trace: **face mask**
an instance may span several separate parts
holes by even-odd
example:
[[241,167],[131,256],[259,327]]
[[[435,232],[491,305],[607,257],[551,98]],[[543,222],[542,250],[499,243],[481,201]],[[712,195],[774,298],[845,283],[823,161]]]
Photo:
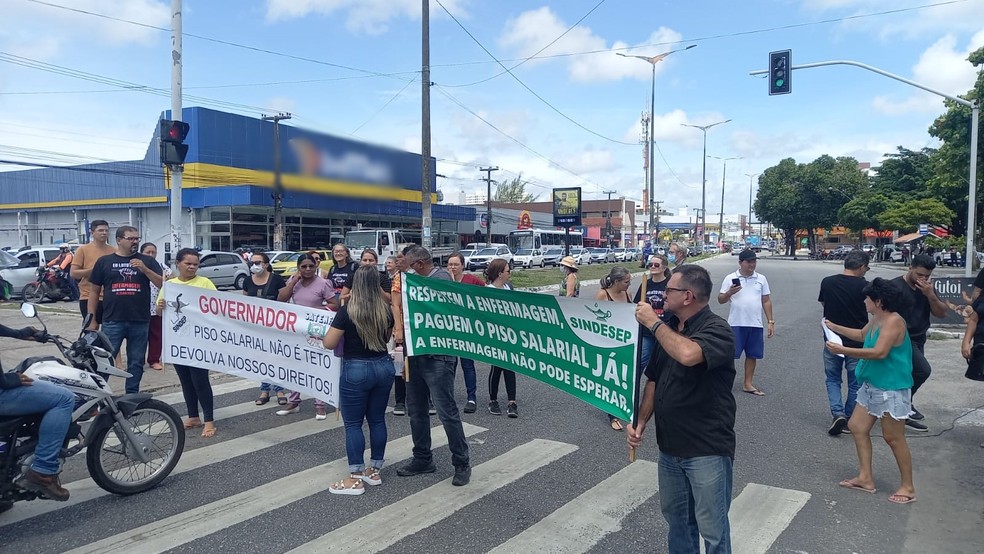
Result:
[[258,274],[264,271],[264,270],[263,266],[259,265],[251,265],[250,270],[251,274]]

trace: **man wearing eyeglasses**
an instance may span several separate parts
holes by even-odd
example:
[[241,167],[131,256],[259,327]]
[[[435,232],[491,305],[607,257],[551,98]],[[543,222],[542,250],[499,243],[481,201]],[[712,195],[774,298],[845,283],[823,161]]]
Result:
[[[163,282],[162,276],[163,270],[154,258],[138,253],[141,238],[137,229],[131,226],[120,226],[116,232],[117,250],[98,259],[89,276],[90,285],[88,310],[94,314],[99,298],[103,296],[103,312],[102,329],[113,344],[113,356],[117,355],[126,339],[127,371],[133,376],[126,379],[125,392],[130,394],[139,392],[147,346],[150,316],[151,283],[160,288]],[[100,325],[94,318],[87,329],[98,330]]]
[[[428,397],[433,402],[446,434],[454,468],[452,486],[465,486],[470,482],[471,471],[468,446],[454,396],[456,357],[443,355],[418,355],[409,358],[409,379],[406,384],[407,392],[407,406],[413,441],[413,458],[411,462],[399,468],[397,474],[403,477],[436,472],[432,454]],[[405,264],[417,274],[431,278],[452,281],[452,277],[446,270],[434,266],[430,251],[420,246],[412,246],[404,254]]]
[[659,449],[658,473],[661,511],[669,526],[668,547],[668,552],[699,552],[699,537],[703,537],[707,554],[731,553],[729,512],[732,495],[733,468],[736,440],[734,428],[736,405],[732,390],[736,374],[733,357],[734,337],[727,322],[708,308],[712,285],[708,272],[701,266],[689,264],[675,268],[666,287],[664,307],[670,314],[664,323],[646,301],[636,304],[636,320],[654,336],[657,343],[645,372],[647,380],[638,410],[638,424],[626,427],[628,443],[633,449],[641,445],[643,433],[652,415]]
[[744,250],[739,255],[739,269],[725,277],[718,295],[718,303],[723,304],[730,303],[728,321],[734,331],[735,343],[734,359],[739,359],[744,351],[745,356],[744,367],[743,392],[756,396],[763,396],[766,394],[752,383],[757,362],[764,357],[764,328],[761,314],[764,310],[767,320],[767,336],[771,338],[774,334],[775,324],[769,284],[765,276],[757,271],[757,254],[751,250]]

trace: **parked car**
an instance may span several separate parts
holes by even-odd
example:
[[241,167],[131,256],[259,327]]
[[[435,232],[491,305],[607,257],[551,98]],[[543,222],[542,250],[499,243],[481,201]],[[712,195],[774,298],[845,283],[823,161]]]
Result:
[[876,246],[872,244],[865,244],[861,246],[862,251],[863,251],[871,256],[873,256],[876,251]]
[[601,247],[589,248],[591,253],[589,263],[611,263],[615,261],[615,255],[612,249]]
[[[297,261],[301,255],[309,252],[307,249],[299,252],[291,252],[286,257],[282,257],[276,262],[271,262],[271,271],[279,274],[286,279],[293,275],[297,270]],[[320,268],[323,272],[328,270],[334,265],[331,250],[317,250],[316,252],[320,255],[321,259]],[[354,253],[355,257],[360,254]]]
[[466,268],[470,259],[477,251],[477,249],[472,249],[466,248],[458,251],[464,259],[463,264]]
[[543,253],[543,261],[545,266],[558,266],[564,256],[565,248],[561,247],[548,247]]
[[515,263],[513,259],[513,255],[506,246],[500,246],[496,247],[491,247],[482,249],[470,258],[466,267],[469,270],[485,269],[492,259],[500,258],[506,260],[510,269],[514,267]]
[[704,253],[715,254],[716,254],[720,253],[720,249],[717,245],[711,244],[705,244],[704,247]]
[[614,248],[612,250],[614,257],[614,261],[619,262],[623,262],[627,261],[626,258],[626,248]]
[[242,257],[233,252],[221,252],[202,250],[200,254],[200,260],[198,275],[210,279],[216,287],[231,287],[238,290],[242,290],[246,279],[249,274],[249,269]]
[[540,268],[544,267],[544,259],[542,251],[539,249],[518,249],[513,256],[513,263],[517,266],[524,268],[540,267]]
[[570,250],[570,255],[575,258],[575,260],[579,265],[586,264],[590,264],[590,260],[591,254],[589,249],[578,247],[572,247]]
[[0,270],[0,276],[5,281],[10,284],[11,294],[15,296],[19,296],[27,284],[36,280],[38,268],[44,266],[59,255],[60,251],[57,246],[43,246],[41,247],[29,247],[14,254],[18,261],[16,266]]

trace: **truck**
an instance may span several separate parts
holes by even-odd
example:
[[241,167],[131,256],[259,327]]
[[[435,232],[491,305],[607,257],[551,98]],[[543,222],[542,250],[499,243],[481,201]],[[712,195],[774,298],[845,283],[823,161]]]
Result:
[[[421,244],[421,236],[419,231],[412,231],[392,229],[363,229],[346,231],[344,240],[345,244],[350,250],[354,258],[358,258],[364,249],[369,248],[376,252],[378,260],[377,268],[381,271],[385,270],[385,260],[390,256],[395,256],[410,244]],[[435,261],[441,265],[457,248],[450,246],[433,246],[430,250]]]
[[751,235],[746,238],[746,247],[751,250],[755,252],[761,252],[762,248],[762,241],[760,236],[756,235]]

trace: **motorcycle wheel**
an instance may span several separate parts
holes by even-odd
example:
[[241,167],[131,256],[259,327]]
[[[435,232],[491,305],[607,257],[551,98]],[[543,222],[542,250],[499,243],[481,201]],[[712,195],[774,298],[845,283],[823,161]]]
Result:
[[143,492],[156,486],[171,473],[181,457],[185,440],[184,426],[179,415],[169,404],[151,399],[141,404],[127,419],[135,434],[152,438],[152,458],[147,464],[139,461],[123,433],[117,429],[117,424],[99,431],[87,449],[86,460],[91,477],[98,486],[113,494],[128,495]]
[[36,303],[40,303],[47,297],[47,286],[43,283],[28,283],[22,290],[22,297],[24,302]]

